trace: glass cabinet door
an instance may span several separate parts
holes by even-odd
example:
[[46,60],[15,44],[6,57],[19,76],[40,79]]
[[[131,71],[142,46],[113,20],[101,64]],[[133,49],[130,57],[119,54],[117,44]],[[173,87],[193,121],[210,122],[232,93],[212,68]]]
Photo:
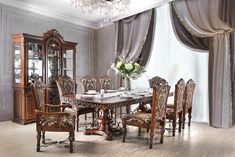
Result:
[[47,83],[53,83],[60,75],[59,66],[60,68],[60,57],[61,47],[59,43],[53,38],[51,38],[48,40],[47,47],[47,55],[46,59],[47,69],[46,68],[47,74]]
[[22,64],[21,56],[21,52],[22,54],[21,49],[21,44],[19,43],[15,43],[14,46],[14,75],[15,83],[21,83],[22,79],[22,67],[21,62]]
[[64,54],[63,55],[63,71],[64,75],[66,75],[72,78],[73,79],[74,79],[73,77],[74,67],[73,62],[74,64],[74,53],[73,49],[69,49],[71,50],[66,50]]
[[43,74],[42,72],[43,70],[43,65],[42,67],[43,62],[42,49],[42,45],[34,43],[29,42],[28,45],[28,74],[27,72],[28,78],[28,83],[33,83],[34,80],[41,80],[42,82],[42,78]]

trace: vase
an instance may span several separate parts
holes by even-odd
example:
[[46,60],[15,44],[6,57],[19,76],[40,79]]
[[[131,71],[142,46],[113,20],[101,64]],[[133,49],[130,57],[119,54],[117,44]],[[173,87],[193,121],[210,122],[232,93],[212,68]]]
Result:
[[131,90],[130,78],[128,77],[124,77],[123,75],[123,84],[122,85],[125,89],[126,90]]

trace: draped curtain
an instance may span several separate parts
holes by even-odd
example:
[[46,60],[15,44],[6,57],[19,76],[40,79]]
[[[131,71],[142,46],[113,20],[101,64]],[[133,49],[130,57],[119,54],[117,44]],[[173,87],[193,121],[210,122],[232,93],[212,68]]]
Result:
[[153,10],[149,10],[119,21],[118,26],[118,32],[117,55],[129,60],[138,62],[143,66],[145,66],[148,60],[151,50],[153,37],[154,25],[154,12]]
[[231,76],[230,39],[230,33],[233,29],[227,24],[220,19],[219,14],[219,0],[178,0],[172,3],[175,11],[172,11],[173,23],[174,28],[178,37],[183,43],[192,48],[200,49],[204,50],[209,49],[209,104],[210,124],[215,127],[221,127],[226,128],[232,125],[232,103]]

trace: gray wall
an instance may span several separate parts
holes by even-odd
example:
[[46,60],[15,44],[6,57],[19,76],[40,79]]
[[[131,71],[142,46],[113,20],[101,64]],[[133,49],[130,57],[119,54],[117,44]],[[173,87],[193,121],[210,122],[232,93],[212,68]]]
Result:
[[13,99],[12,76],[12,49],[11,36],[12,34],[22,32],[36,35],[42,32],[45,32],[50,29],[54,28],[58,30],[64,38],[64,40],[76,42],[78,43],[77,50],[77,54],[76,58],[77,63],[76,67],[77,67],[76,75],[78,81],[81,76],[88,74],[93,75],[97,75],[97,68],[93,68],[97,65],[96,53],[96,41],[95,41],[97,37],[96,30],[72,24],[62,21],[46,17],[36,14],[18,9],[10,7],[0,4],[0,54],[0,121],[11,120],[13,116]]

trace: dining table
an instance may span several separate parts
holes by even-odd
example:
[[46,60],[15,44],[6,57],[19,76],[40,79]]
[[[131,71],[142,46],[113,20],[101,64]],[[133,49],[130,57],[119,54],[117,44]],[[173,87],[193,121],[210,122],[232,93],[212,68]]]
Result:
[[64,95],[64,96],[60,98],[63,103],[67,103],[81,107],[90,107],[94,108],[98,111],[99,109],[100,113],[99,116],[97,120],[98,122],[98,126],[94,128],[86,129],[84,132],[85,135],[100,135],[104,136],[106,140],[112,140],[114,131],[113,126],[112,128],[114,121],[111,112],[112,109],[118,108],[124,106],[129,106],[135,104],[142,104],[151,103],[152,99],[152,94],[150,93],[142,93],[134,92],[136,93],[123,94],[123,92],[116,92],[114,93],[98,94],[92,96],[88,94],[80,94]]

